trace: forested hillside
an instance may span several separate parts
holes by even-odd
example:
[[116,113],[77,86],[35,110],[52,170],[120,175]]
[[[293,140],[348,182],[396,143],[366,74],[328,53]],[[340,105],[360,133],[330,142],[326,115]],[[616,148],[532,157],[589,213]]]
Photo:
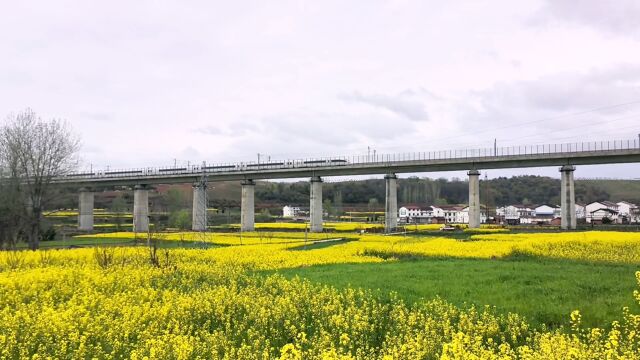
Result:
[[[560,204],[560,179],[540,176],[517,176],[509,178],[504,177],[486,180],[481,180],[481,197],[491,205],[501,205],[522,203],[543,204]],[[437,179],[411,177],[399,180],[398,196],[400,203],[445,204],[466,203],[468,196],[468,183],[458,179],[448,180],[443,178]],[[624,200],[640,203],[640,180],[576,180],[576,201],[582,203],[587,203],[598,200],[608,200],[617,201]],[[329,199],[336,205],[360,204],[374,202],[384,205],[385,184],[383,179],[372,179],[370,180],[325,183],[323,189],[324,199]],[[260,201],[296,204],[304,204],[308,203],[309,187],[307,182],[286,183],[260,182],[256,189],[256,196]]]

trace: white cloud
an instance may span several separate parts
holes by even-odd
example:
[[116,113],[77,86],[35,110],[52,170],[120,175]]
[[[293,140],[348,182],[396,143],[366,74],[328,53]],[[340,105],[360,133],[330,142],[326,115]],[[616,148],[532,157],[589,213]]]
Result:
[[590,0],[546,0],[543,8],[537,15],[543,20],[550,20],[562,22],[568,22],[590,27],[612,33],[621,36],[627,36],[640,37],[640,29],[638,21],[640,18],[640,3],[635,0],[620,0],[612,1]]
[[[63,1],[4,2],[0,10],[5,15],[0,25],[0,115],[29,106],[44,117],[66,117],[83,137],[85,162],[100,166],[123,167],[167,164],[176,159],[209,162],[252,159],[259,153],[288,157],[367,152],[367,146],[385,152],[434,150],[491,144],[494,140],[531,142],[590,137],[616,137],[631,131],[636,118],[623,119],[639,111],[638,107],[615,108],[576,116],[566,114],[637,99],[639,70],[640,56],[634,2],[587,2],[571,8],[569,1],[521,1],[449,2],[412,0],[395,2],[341,1],[267,3],[256,1],[221,2],[127,1],[91,2],[69,0]],[[532,17],[544,26],[530,26]]]
[[380,108],[414,121],[423,121],[428,119],[428,115],[423,104],[418,101],[404,98],[407,96],[392,96],[379,94],[365,95],[359,92],[353,92],[355,93],[341,95],[340,99],[349,102],[363,103],[375,107]]

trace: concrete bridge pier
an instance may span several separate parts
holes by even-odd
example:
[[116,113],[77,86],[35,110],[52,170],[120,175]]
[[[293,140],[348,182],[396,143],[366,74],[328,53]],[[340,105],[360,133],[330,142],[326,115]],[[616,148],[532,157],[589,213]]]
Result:
[[471,170],[468,172],[469,180],[469,228],[479,228],[481,221],[480,191],[479,186],[479,180],[480,172],[476,170]]
[[255,182],[252,180],[246,180],[241,183],[242,188],[241,201],[241,231],[254,231],[255,227],[255,202],[254,198],[255,190]]
[[148,198],[149,186],[145,185],[136,185],[134,188],[134,198],[133,221],[133,232],[149,232],[149,203]]
[[81,188],[79,193],[78,220],[78,230],[85,231],[93,231],[94,219],[93,211],[94,207],[94,193],[86,188]]
[[207,231],[207,187],[206,183],[202,182],[198,182],[193,185],[193,193],[192,216],[192,231]]
[[574,175],[575,167],[570,165],[565,165],[560,168],[561,176],[561,229],[567,230],[570,229],[576,229],[577,223],[575,205],[575,198]]
[[397,227],[398,208],[397,205],[397,176],[392,173],[385,176],[386,191],[385,204],[385,232],[388,233],[393,232]]
[[311,177],[310,184],[310,232],[323,232],[323,214],[322,191],[322,179],[318,176]]

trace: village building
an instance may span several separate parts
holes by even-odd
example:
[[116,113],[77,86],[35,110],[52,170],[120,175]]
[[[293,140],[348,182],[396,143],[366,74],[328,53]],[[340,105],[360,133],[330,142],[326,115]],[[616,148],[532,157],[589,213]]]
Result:
[[626,201],[622,201],[617,203],[619,212],[618,217],[618,223],[624,224],[635,223],[640,223],[640,208],[636,205],[632,203]]
[[541,205],[534,208],[534,212],[533,216],[534,218],[533,223],[540,224],[551,224],[556,219],[560,218],[560,210],[558,206]]
[[458,206],[451,206],[447,205],[437,206],[433,205],[427,206],[423,206],[413,204],[409,205],[406,205],[399,208],[399,222],[407,224],[420,223],[438,223],[442,224],[447,223],[468,223],[468,210],[464,211],[465,208]]
[[580,222],[584,222],[586,218],[586,205],[582,204],[576,203],[575,207],[576,211],[576,219]]
[[587,205],[586,206],[586,222],[591,223],[597,224],[610,223],[616,223],[618,220],[619,208],[618,204],[614,203],[610,201],[601,201],[597,202],[593,202]]
[[282,211],[283,213],[283,218],[294,218],[300,215],[300,211],[301,211],[300,207],[298,207],[286,205],[287,206],[284,206]]
[[[487,207],[484,205],[480,205],[480,222],[483,223],[487,223],[488,219]],[[466,215],[466,223],[468,223],[469,215],[468,216],[469,211],[469,207],[467,206],[465,207],[464,207],[462,211],[467,214]]]
[[446,223],[455,224],[461,224],[469,222],[469,217],[468,210],[464,211],[465,207],[458,205],[444,205],[439,207],[444,211],[444,216]]
[[496,215],[501,219],[504,224],[514,225],[523,224],[531,224],[534,222],[535,210],[533,206],[529,205],[520,204],[518,205],[510,205],[502,207],[496,209]]
[[[632,223],[640,223],[640,207],[632,203],[622,201],[615,203],[608,201],[598,201],[587,205],[575,204],[576,219],[580,222],[592,222],[596,224],[611,223],[627,224]],[[426,205],[408,204],[399,208],[398,222],[406,224],[413,224],[418,223],[464,224],[469,222],[469,211],[468,206],[460,205]],[[560,206],[544,204],[540,205],[516,204],[496,208],[495,218],[491,217],[491,221],[509,225],[531,224],[546,225],[559,225],[561,221]],[[481,223],[487,223],[489,219],[487,209],[483,204],[481,208]]]
[[428,210],[426,206],[422,206],[414,204],[409,204],[399,208],[399,219],[398,219],[400,223],[428,223]]

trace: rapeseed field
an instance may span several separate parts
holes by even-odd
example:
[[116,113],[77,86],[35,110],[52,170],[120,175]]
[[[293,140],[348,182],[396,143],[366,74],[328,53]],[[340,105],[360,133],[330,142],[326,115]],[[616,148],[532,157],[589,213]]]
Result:
[[[226,234],[175,233],[157,235],[164,241],[198,241],[218,243],[225,246],[208,249],[187,249],[155,250],[144,247],[91,248],[26,252],[0,252],[0,358],[207,359],[503,359],[640,359],[640,316],[622,309],[619,319],[606,329],[583,327],[579,308],[567,315],[570,327],[552,330],[532,327],[520,314],[499,314],[490,307],[456,307],[439,298],[408,304],[395,295],[386,300],[369,291],[356,288],[339,289],[298,278],[287,279],[278,274],[263,275],[256,272],[327,264],[398,262],[407,257],[451,257],[488,259],[522,255],[599,262],[640,264],[640,233],[578,232],[553,234],[477,234],[464,241],[441,237],[363,235],[331,246],[301,250],[314,240],[328,240],[324,234],[272,233],[270,240],[260,233]],[[133,233],[115,233],[102,236],[133,238]],[[632,295],[640,303],[640,291]],[[635,276],[640,287],[639,271]]]

